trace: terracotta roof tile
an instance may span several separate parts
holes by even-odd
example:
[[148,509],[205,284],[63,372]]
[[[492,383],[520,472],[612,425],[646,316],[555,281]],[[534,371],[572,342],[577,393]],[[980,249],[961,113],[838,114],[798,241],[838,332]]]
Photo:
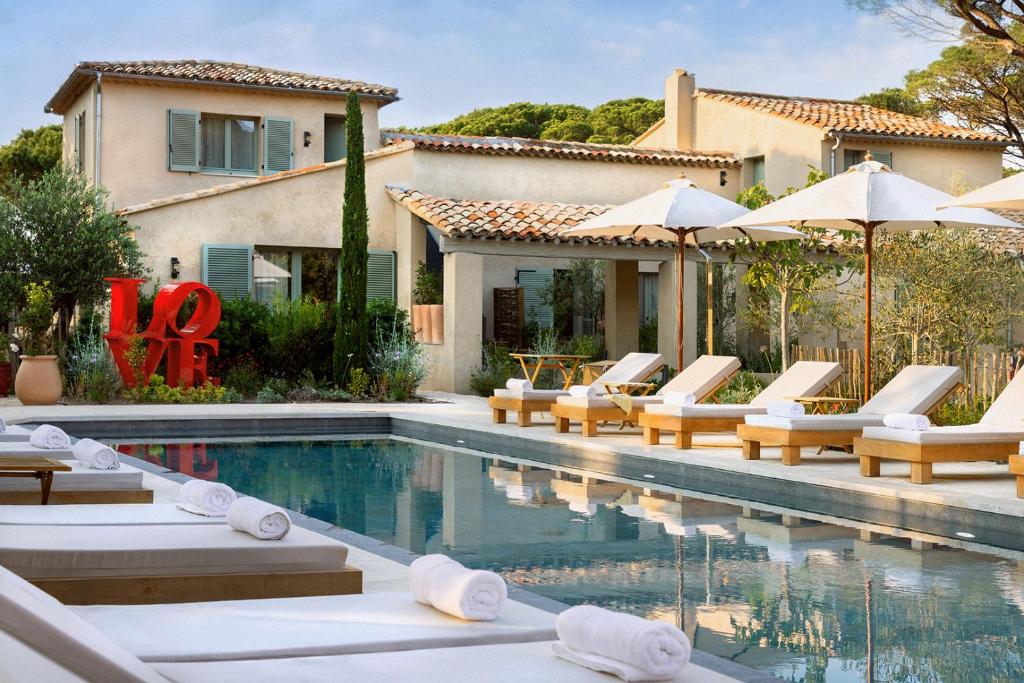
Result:
[[557,158],[596,161],[677,166],[682,165],[721,168],[737,167],[742,163],[729,152],[708,152],[644,149],[629,146],[542,140],[513,137],[486,137],[414,133],[394,131],[387,131],[381,134],[385,144],[410,141],[418,148],[446,152]]
[[698,89],[698,96],[717,101],[733,104],[817,127],[823,130],[839,132],[853,135],[886,136],[961,141],[988,142],[995,144],[1009,144],[1009,139],[996,134],[953,126],[934,120],[890,111],[862,103],[830,99],[774,95],[713,89]]

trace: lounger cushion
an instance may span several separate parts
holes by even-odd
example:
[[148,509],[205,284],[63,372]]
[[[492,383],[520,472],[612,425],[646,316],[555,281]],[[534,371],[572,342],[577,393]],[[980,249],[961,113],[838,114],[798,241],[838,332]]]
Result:
[[63,449],[53,449],[39,448],[30,444],[26,441],[19,442],[0,442],[0,456],[9,457],[49,457],[62,460],[70,460],[75,458],[71,448]]
[[408,592],[383,592],[357,595],[309,597],[163,605],[95,606],[72,607],[81,617],[142,660],[151,662],[202,661],[343,654],[550,640],[556,637],[553,614],[509,600],[496,620],[487,623],[462,620],[416,602]]
[[[72,469],[68,472],[54,472],[52,491],[88,491],[133,490],[142,488],[143,472],[136,468],[122,464],[118,470],[99,470],[90,468],[76,460],[65,461]],[[39,490],[40,482],[32,477],[1,477],[0,482],[0,492],[15,491]]]
[[956,444],[1015,443],[1024,439],[1024,425],[1016,429],[995,427],[987,425],[977,424],[973,425],[933,427],[925,431],[906,430],[884,427],[866,427],[862,435],[867,438],[926,445]]
[[702,404],[686,406],[660,404],[645,406],[645,412],[650,414],[663,415],[684,418],[706,419],[723,418],[742,418],[748,415],[764,413],[766,407],[747,404]]
[[0,525],[104,525],[108,526],[117,525],[207,524],[226,524],[225,517],[211,517],[190,513],[180,509],[173,503],[152,504],[82,504],[60,505],[0,505]]
[[[391,683],[420,683],[431,678],[453,683],[522,683],[526,682],[609,683],[619,680],[610,675],[593,671],[554,656],[551,642],[539,642],[451,648],[422,649],[413,651],[266,660],[249,660],[230,662],[153,664],[155,669],[172,680],[182,683],[216,681],[220,683],[260,683],[274,681],[307,681],[338,680],[342,671],[346,681],[387,681]],[[733,679],[690,663],[679,677],[669,680],[677,682],[725,683]]]
[[27,443],[30,437],[32,430],[20,425],[7,425],[5,430],[0,433],[0,443]]
[[1016,428],[1020,427],[1024,428],[1024,372],[1019,372],[1007,385],[991,405],[980,420],[980,424],[991,425],[999,425]]
[[549,390],[538,389],[524,390],[496,389],[494,392],[494,397],[520,400],[548,401],[553,402],[560,396],[569,396],[567,391],[553,389]]
[[680,372],[657,392],[658,395],[664,395],[671,392],[692,393],[699,401],[741,369],[741,363],[738,358],[731,356],[702,355]]
[[[36,665],[45,666],[45,659],[73,671],[87,681],[166,682],[162,677],[52,597],[0,566],[0,631],[14,636],[26,647],[38,653],[43,661],[35,660]],[[1,658],[6,663],[12,653],[0,639]],[[69,680],[62,678],[27,678],[19,671],[19,677],[5,680]],[[15,657],[21,659],[29,653],[15,651]]]
[[[604,394],[599,396],[583,397],[564,396],[557,399],[558,405],[592,409],[619,408],[616,404]],[[663,401],[662,397],[653,395],[649,396],[638,396],[632,397],[632,404],[635,409],[659,404]]]
[[631,352],[627,354],[613,366],[595,380],[594,385],[603,391],[602,383],[622,383],[643,381],[664,365],[664,359],[660,354]]
[[861,429],[870,426],[882,426],[884,415],[874,415],[859,413],[826,415],[808,415],[794,418],[780,417],[765,415],[748,415],[745,419],[745,424],[793,431],[823,431],[830,430],[841,431]]
[[910,413],[919,414],[928,412],[940,400],[960,382],[962,375],[960,368],[952,366],[936,366],[910,365],[902,370],[861,407],[858,412],[881,415],[896,413]]
[[164,576],[169,575],[341,570],[345,566],[348,550],[344,544],[294,525],[285,538],[279,541],[262,541],[224,525],[60,526],[11,525],[3,528],[0,534],[0,556],[7,568],[28,579],[117,576]]
[[750,401],[751,405],[766,407],[770,402],[804,396],[817,396],[836,380],[843,372],[842,368],[838,363],[813,361],[799,361],[794,363],[784,372],[755,397]]

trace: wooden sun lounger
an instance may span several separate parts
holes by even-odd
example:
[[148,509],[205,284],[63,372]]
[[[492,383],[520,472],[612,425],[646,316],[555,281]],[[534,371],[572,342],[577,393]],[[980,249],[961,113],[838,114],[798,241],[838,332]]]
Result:
[[[144,504],[153,502],[153,491],[143,487],[142,471],[124,464],[118,470],[91,470],[74,459],[62,461],[71,467],[71,472],[55,472],[47,504]],[[39,504],[39,487],[34,481],[22,480],[0,480],[0,505]]]

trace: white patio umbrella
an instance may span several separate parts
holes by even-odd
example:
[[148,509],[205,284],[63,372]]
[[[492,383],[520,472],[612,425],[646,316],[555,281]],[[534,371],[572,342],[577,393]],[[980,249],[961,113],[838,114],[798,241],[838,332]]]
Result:
[[666,182],[662,189],[610,210],[562,233],[566,237],[630,237],[659,241],[670,241],[679,245],[676,256],[677,270],[677,370],[683,368],[683,305],[684,301],[683,262],[686,243],[697,246],[703,243],[721,241],[746,237],[758,241],[805,238],[804,234],[798,230],[779,226],[761,226],[754,228],[739,228],[717,227],[726,221],[744,214],[748,210],[741,205],[701,189],[685,177]]
[[954,198],[948,194],[892,171],[888,166],[872,160],[869,154],[867,160],[840,174],[725,223],[729,227],[745,227],[769,224],[811,225],[816,227],[862,231],[865,236],[865,267],[866,275],[864,359],[864,400],[870,396],[872,281],[873,236],[877,229],[892,232],[924,230],[939,227],[975,227],[980,226],[1018,228],[1023,227],[986,210],[962,208],[938,209],[939,205],[950,203]]
[[1024,173],[1018,173],[995,182],[958,197],[944,204],[939,208],[954,207],[969,207],[993,209],[1024,209]]

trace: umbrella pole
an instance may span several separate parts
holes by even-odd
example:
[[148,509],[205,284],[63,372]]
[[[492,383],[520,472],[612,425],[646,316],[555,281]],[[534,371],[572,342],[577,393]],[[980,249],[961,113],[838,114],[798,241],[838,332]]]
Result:
[[677,300],[676,331],[677,353],[677,364],[676,371],[681,372],[683,368],[684,340],[684,266],[685,240],[686,230],[681,230],[677,233],[678,245],[678,251],[676,259],[677,263]]
[[864,358],[863,401],[867,401],[871,396],[872,318],[872,265],[874,224],[868,223],[864,225],[865,241],[865,272],[866,276]]

